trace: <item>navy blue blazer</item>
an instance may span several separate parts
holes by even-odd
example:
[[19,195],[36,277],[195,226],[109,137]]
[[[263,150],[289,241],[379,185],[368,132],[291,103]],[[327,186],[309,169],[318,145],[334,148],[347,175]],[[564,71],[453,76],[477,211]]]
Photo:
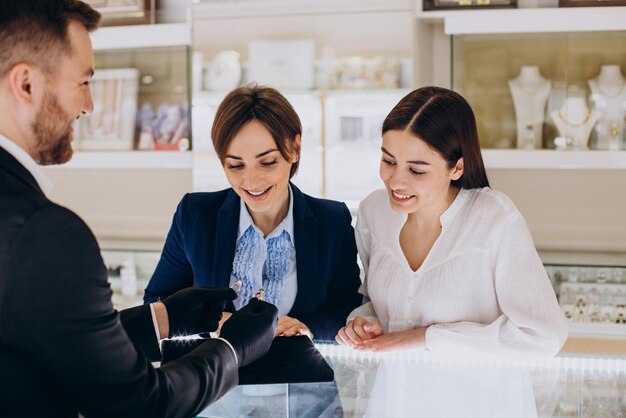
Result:
[[[352,310],[361,304],[362,298],[358,291],[360,283],[356,244],[349,210],[344,203],[311,197],[301,192],[295,185],[291,184],[293,200],[294,234],[297,269],[297,295],[289,316],[298,319],[310,328],[316,339],[332,340]],[[240,198],[231,188],[216,192],[186,194],[178,206],[158,265],[145,291],[144,302],[154,302],[184,288],[195,285],[224,287],[229,285],[236,246],[240,209]]]

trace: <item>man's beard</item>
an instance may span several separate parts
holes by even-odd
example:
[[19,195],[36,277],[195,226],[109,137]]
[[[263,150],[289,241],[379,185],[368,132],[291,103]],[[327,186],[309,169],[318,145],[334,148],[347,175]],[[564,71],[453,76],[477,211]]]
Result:
[[56,97],[48,91],[44,93],[43,103],[36,116],[32,127],[36,142],[36,147],[35,151],[38,158],[37,162],[41,165],[63,164],[71,159],[73,152],[71,145],[72,137],[72,123],[66,124],[66,122],[69,118],[67,114],[60,105]]

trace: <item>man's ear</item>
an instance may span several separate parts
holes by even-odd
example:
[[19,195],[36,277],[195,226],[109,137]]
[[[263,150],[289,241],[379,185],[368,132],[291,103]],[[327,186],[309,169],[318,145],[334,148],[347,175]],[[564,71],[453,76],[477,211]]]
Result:
[[452,170],[451,179],[453,180],[457,180],[463,175],[464,171],[464,161],[462,156],[457,162],[455,166]]
[[29,105],[35,102],[35,97],[38,92],[39,88],[43,81],[44,77],[39,70],[36,70],[33,66],[26,63],[19,63],[10,69],[7,76],[10,90],[14,98],[21,104]]

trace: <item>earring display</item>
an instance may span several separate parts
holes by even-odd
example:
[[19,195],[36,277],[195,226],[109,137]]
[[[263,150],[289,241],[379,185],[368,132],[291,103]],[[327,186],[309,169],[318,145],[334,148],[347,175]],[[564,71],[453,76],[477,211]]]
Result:
[[588,107],[585,99],[581,97],[567,97],[560,108],[551,112],[550,115],[558,130],[559,136],[555,140],[555,146],[559,149],[588,149],[588,143],[590,134],[599,117],[598,113]]
[[566,317],[570,322],[583,323],[626,324],[626,268],[620,267],[601,267],[563,266],[548,266],[546,269],[555,289],[558,289],[558,299]]
[[508,82],[514,105],[517,124],[517,149],[541,149],[543,140],[542,136],[544,117],[546,105],[551,89],[551,81],[542,77],[538,66],[521,66],[519,76]]
[[618,150],[624,147],[624,120],[626,116],[626,81],[623,76],[619,65],[602,65],[600,72],[596,78],[588,80],[588,84],[591,90],[590,101],[594,110],[598,113],[599,117],[596,129],[598,138],[597,147],[599,149]]

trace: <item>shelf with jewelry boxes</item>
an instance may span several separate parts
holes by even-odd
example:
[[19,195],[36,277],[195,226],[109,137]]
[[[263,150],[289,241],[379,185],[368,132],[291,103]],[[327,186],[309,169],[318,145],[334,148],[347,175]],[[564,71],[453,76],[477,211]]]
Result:
[[[96,70],[92,84],[92,96],[94,100],[94,113],[79,123],[74,157],[66,167],[73,168],[106,167],[109,163],[112,168],[161,167],[191,167],[192,161],[191,155],[179,152],[190,149],[190,133],[188,126],[189,89],[188,84],[188,56],[191,43],[191,25],[186,23],[161,24],[102,27],[91,35],[96,61]],[[107,94],[123,104],[118,106],[103,99]],[[128,97],[118,97],[111,93],[116,89],[127,92]],[[125,74],[129,74],[128,84],[123,84]],[[151,117],[157,122],[150,124],[145,120]],[[160,151],[136,153],[135,150],[148,151]],[[168,118],[169,114],[178,116]]]

